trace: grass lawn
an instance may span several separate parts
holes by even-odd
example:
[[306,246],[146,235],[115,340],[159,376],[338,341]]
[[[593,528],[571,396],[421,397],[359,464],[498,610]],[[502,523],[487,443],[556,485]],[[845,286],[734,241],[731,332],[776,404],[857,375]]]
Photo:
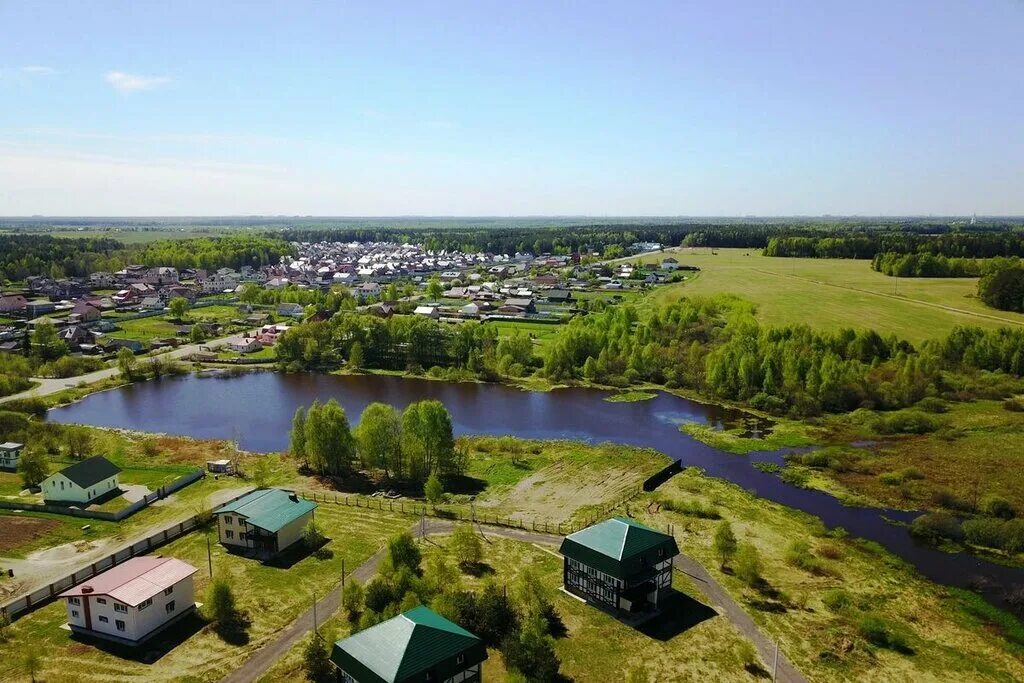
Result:
[[[154,663],[148,664],[123,658],[90,644],[73,640],[67,631],[60,628],[66,614],[65,606],[59,601],[17,621],[10,629],[10,637],[0,645],[0,680],[17,680],[22,654],[30,644],[38,648],[44,659],[44,670],[39,678],[50,683],[82,681],[81,672],[88,671],[93,680],[202,681],[219,680],[311,605],[314,592],[322,596],[340,581],[342,558],[351,569],[369,557],[392,535],[411,526],[409,520],[342,506],[322,505],[314,515],[332,540],[327,547],[334,554],[327,560],[307,555],[288,568],[271,567],[250,559],[228,553],[214,541],[212,551],[214,571],[230,579],[239,608],[247,612],[251,621],[248,644],[234,645],[224,642],[208,626],[195,631]],[[186,560],[201,570],[195,575],[197,600],[203,603],[209,582],[206,537],[201,533],[193,533],[161,548],[160,554]]]
[[487,322],[487,326],[492,326],[498,329],[499,338],[512,336],[513,333],[519,332],[529,335],[538,349],[543,350],[550,342],[558,331],[560,326],[556,324],[539,323],[526,321],[518,322],[504,320]]
[[[872,681],[921,680],[1007,681],[1024,679],[1024,626],[1006,614],[1000,624],[994,611],[966,592],[942,587],[920,578],[911,568],[876,545],[824,533],[819,522],[811,516],[759,499],[734,485],[689,470],[665,483],[651,498],[701,504],[713,508],[731,524],[738,541],[755,545],[762,559],[762,576],[776,593],[754,592],[730,572],[722,572],[712,549],[713,533],[718,521],[700,519],[673,512],[651,512],[642,499],[628,506],[634,514],[660,528],[673,522],[681,550],[700,561],[772,637],[780,641],[783,651],[810,680]],[[858,632],[857,623],[870,613],[879,616],[891,630],[904,634],[912,653],[906,654],[869,644]],[[786,549],[795,540],[805,541],[823,568],[816,574],[786,563]],[[843,596],[844,606],[826,604],[826,596]]]
[[778,325],[805,323],[819,329],[831,331],[842,327],[873,328],[883,334],[893,333],[912,342],[945,335],[956,325],[974,325],[989,328],[1024,325],[1024,315],[990,309],[975,297],[977,280],[969,278],[904,278],[896,279],[871,270],[869,260],[782,258],[763,257],[758,250],[720,249],[713,256],[710,249],[677,249],[672,254],[683,263],[700,267],[702,273],[682,283],[656,288],[646,300],[656,302],[672,301],[681,296],[732,293],[758,305],[757,317],[764,323]]
[[[648,635],[630,627],[560,591],[562,563],[554,548],[494,537],[484,544],[485,562],[493,571],[483,579],[465,573],[459,578],[464,588],[479,590],[484,580],[493,580],[510,587],[528,566],[550,591],[555,608],[566,629],[566,635],[555,640],[555,649],[562,663],[561,672],[578,683],[620,680],[643,667],[651,681],[749,680],[740,655],[746,642],[727,620],[717,615],[700,601],[704,599],[686,576],[677,572],[673,583],[682,596],[683,612],[671,615],[662,622],[667,633]],[[308,640],[303,638],[262,677],[260,681],[303,680],[302,652]],[[499,682],[505,680],[506,670],[499,650],[489,650],[483,671],[484,680]],[[339,613],[326,622],[320,632],[332,639],[347,637],[350,630],[348,621]],[[424,565],[431,554],[446,553],[447,538],[434,536],[424,547]]]
[[475,502],[481,514],[513,517],[521,520],[554,523],[588,519],[605,506],[619,501],[668,464],[668,458],[652,450],[611,444],[591,446],[569,441],[526,441],[505,437],[476,437],[463,440],[469,448],[468,476],[479,481],[484,489]]
[[225,325],[240,315],[235,306],[227,305],[208,306],[191,308],[186,315],[183,323],[172,319],[168,312],[162,315],[123,321],[115,321],[120,329],[109,334],[113,337],[136,340],[148,343],[154,339],[171,338],[177,337],[177,329],[180,325],[201,322],[212,322]]

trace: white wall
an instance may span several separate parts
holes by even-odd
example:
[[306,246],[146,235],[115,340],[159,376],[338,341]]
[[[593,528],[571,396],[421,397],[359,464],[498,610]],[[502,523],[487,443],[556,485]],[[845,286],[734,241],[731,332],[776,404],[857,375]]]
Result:
[[[95,595],[81,596],[79,605],[73,604],[71,598],[65,599],[69,624],[84,629],[86,628],[85,613],[85,601],[88,600],[91,620],[90,630],[100,633],[130,640],[140,640],[160,626],[195,605],[193,578],[189,576],[175,584],[170,595],[165,595],[163,591],[152,597],[152,603],[142,609],[125,605],[106,595]],[[117,629],[117,620],[125,621],[125,630],[121,631]],[[173,601],[176,608],[169,613],[166,606]],[[126,611],[118,611],[118,606],[126,607]]]
[[[244,538],[247,529],[244,516],[243,518],[236,513],[222,513],[217,515],[218,525],[218,537],[221,544],[239,547],[251,547],[251,543],[247,542]],[[226,532],[231,530],[233,538],[228,538]],[[228,519],[232,521],[228,525]]]
[[278,552],[282,551],[286,548],[302,539],[302,535],[305,528],[313,516],[313,511],[309,511],[284,527],[277,532],[278,544]]
[[44,499],[56,501],[86,503],[113,490],[118,488],[118,475],[114,475],[86,489],[80,487],[65,476],[58,472],[46,479],[41,486]]

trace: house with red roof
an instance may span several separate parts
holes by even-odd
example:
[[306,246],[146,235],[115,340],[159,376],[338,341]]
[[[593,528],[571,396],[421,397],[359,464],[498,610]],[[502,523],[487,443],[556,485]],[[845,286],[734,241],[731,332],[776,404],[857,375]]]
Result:
[[198,570],[194,566],[175,558],[152,556],[140,556],[128,560],[60,594],[66,603],[69,628],[76,634],[97,637],[127,645],[138,645],[195,611],[193,576]]

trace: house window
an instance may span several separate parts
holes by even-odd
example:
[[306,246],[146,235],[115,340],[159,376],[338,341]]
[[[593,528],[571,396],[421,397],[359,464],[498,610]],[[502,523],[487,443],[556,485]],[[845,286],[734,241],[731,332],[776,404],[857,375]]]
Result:
[[459,654],[456,659],[456,663],[460,665],[464,663],[465,662],[465,658],[464,654]]
[[146,600],[139,604],[138,609],[140,611],[145,609],[152,604],[152,598],[150,598]]
[[228,539],[233,539],[234,537],[234,532],[231,530],[226,530],[225,533],[225,537]]
[[80,615],[79,614],[78,610],[71,610],[71,615],[76,618]]
[[109,623],[109,618],[105,616],[99,616],[99,621],[102,623]]
[[108,603],[107,602],[105,598],[97,598],[97,603],[100,604],[105,605]]
[[174,612],[175,610],[175,600],[174,602],[173,600],[168,602],[165,606],[165,611],[169,614]]
[[228,525],[233,525],[233,518],[229,516],[225,516],[225,524]]
[[174,586],[170,586],[163,591],[164,595],[172,595]]
[[116,603],[114,605],[114,611],[117,612],[127,613],[128,610],[127,605]]
[[115,622],[115,626],[118,631],[125,631],[126,627],[125,626],[125,622],[122,620],[116,620]]
[[69,597],[68,599],[70,604],[77,605],[81,604],[80,599],[77,597]]

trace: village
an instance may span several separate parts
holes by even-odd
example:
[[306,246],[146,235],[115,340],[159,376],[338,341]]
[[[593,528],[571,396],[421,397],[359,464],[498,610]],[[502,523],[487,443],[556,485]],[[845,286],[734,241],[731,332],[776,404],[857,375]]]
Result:
[[[302,305],[302,296],[289,296],[289,292],[336,292],[352,297],[358,306],[381,316],[406,313],[457,322],[468,320],[563,323],[579,312],[582,304],[595,298],[615,302],[630,299],[644,289],[685,278],[685,271],[694,269],[667,255],[659,263],[603,262],[593,255],[469,254],[458,252],[432,252],[419,245],[391,243],[295,243],[295,258],[259,268],[179,269],[169,266],[129,266],[119,272],[95,272],[84,278],[28,277],[20,289],[8,286],[0,294],[0,353],[28,353],[37,328],[52,326],[68,352],[110,360],[122,347],[139,354],[217,338],[221,350],[247,356],[272,346],[290,322],[325,314]],[[254,291],[276,292],[277,305],[252,302]],[[633,250],[659,251],[662,245],[637,243]],[[195,357],[199,360],[218,360],[206,347]],[[186,309],[194,320],[181,320]],[[183,300],[178,309],[171,305],[175,299]]]

